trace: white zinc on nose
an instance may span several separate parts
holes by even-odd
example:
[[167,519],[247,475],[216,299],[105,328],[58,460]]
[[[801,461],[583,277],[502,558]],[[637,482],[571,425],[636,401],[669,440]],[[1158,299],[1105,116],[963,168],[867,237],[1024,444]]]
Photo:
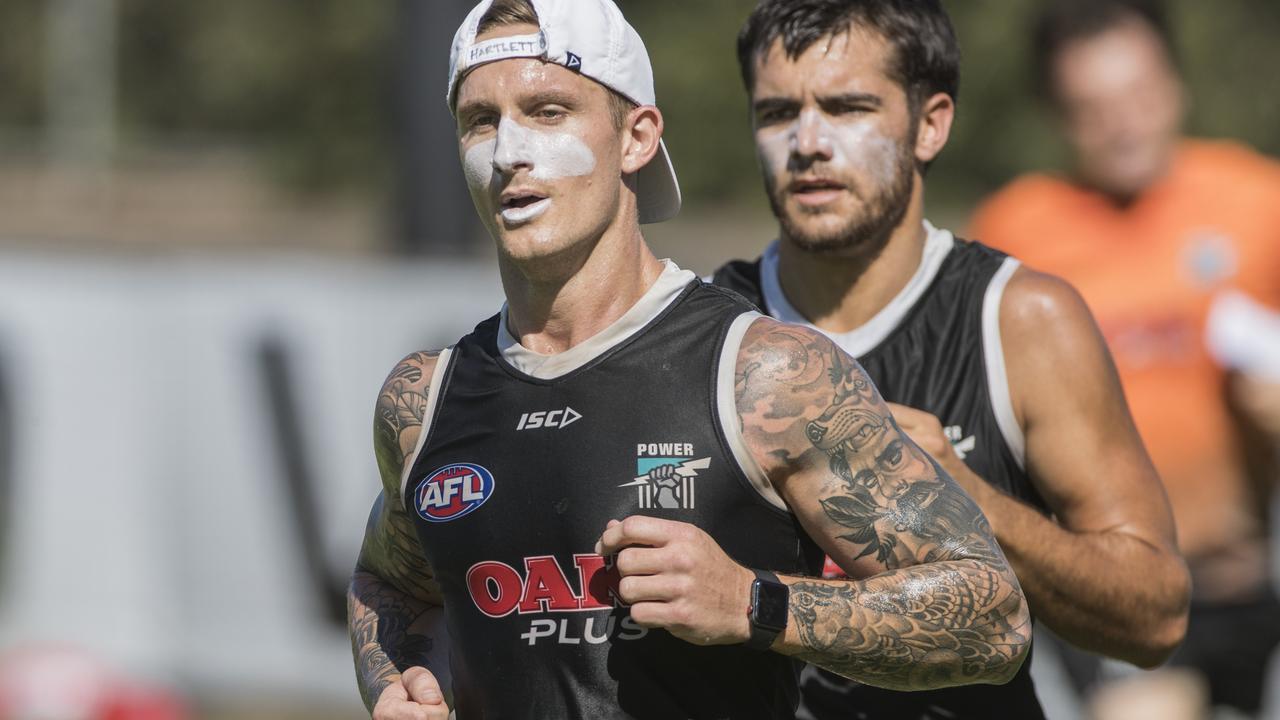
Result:
[[834,146],[833,136],[838,132],[828,121],[823,113],[815,108],[805,108],[788,129],[789,148],[791,152],[808,156],[818,154],[829,157],[833,156]]

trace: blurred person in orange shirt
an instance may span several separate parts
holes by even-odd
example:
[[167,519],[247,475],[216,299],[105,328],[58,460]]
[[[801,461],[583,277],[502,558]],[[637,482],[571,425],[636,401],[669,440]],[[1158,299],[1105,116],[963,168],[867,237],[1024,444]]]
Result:
[[1194,591],[1187,640],[1171,662],[1201,672],[1214,703],[1256,713],[1261,702],[1267,662],[1280,640],[1280,603],[1270,582],[1267,533],[1270,492],[1277,476],[1275,446],[1280,434],[1280,357],[1270,357],[1270,369],[1216,359],[1205,339],[1211,306],[1228,291],[1238,291],[1261,305],[1280,308],[1280,164],[1236,143],[1191,140],[1180,137],[1187,101],[1162,6],[1139,0],[1073,0],[1048,7],[1037,24],[1035,42],[1040,80],[1074,154],[1074,172],[1069,179],[1036,174],[1020,178],[988,200],[976,213],[972,235],[1040,270],[1066,278],[1079,289],[1099,321],[1117,363],[1134,418],[1169,492],[1183,552],[1192,572]]

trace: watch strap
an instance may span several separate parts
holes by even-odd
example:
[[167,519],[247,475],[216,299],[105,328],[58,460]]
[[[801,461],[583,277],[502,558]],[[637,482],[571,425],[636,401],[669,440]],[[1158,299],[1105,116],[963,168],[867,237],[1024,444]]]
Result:
[[779,586],[785,590],[787,586],[781,582],[775,573],[766,570],[752,569],[757,579],[752,583],[751,601],[752,605],[748,609],[748,617],[751,635],[745,646],[757,650],[768,650],[776,638],[785,628],[785,617],[783,627],[774,627],[761,624],[758,619],[755,601],[759,593],[758,586],[762,583]]

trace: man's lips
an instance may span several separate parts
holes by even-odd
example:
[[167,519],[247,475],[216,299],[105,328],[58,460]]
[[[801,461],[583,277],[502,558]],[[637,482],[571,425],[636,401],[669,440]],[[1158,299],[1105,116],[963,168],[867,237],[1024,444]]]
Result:
[[500,197],[500,206],[502,210],[520,209],[527,207],[547,198],[547,194],[531,189],[516,188],[504,191]]
[[787,185],[787,192],[795,198],[798,203],[805,205],[822,205],[833,201],[849,189],[845,185],[837,181],[823,178],[806,178],[793,181]]
[[528,188],[509,188],[500,195],[500,208],[499,213],[507,227],[514,227],[526,224],[541,216],[551,206],[552,201],[547,194]]

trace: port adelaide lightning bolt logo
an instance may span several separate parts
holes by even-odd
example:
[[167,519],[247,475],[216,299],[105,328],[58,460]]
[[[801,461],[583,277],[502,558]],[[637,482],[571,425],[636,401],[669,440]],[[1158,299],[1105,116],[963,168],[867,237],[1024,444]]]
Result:
[[633,480],[618,487],[636,487],[639,507],[643,509],[694,509],[696,502],[696,480],[699,471],[708,469],[711,461],[710,457],[696,458],[692,443],[638,443],[637,448],[636,472]]

